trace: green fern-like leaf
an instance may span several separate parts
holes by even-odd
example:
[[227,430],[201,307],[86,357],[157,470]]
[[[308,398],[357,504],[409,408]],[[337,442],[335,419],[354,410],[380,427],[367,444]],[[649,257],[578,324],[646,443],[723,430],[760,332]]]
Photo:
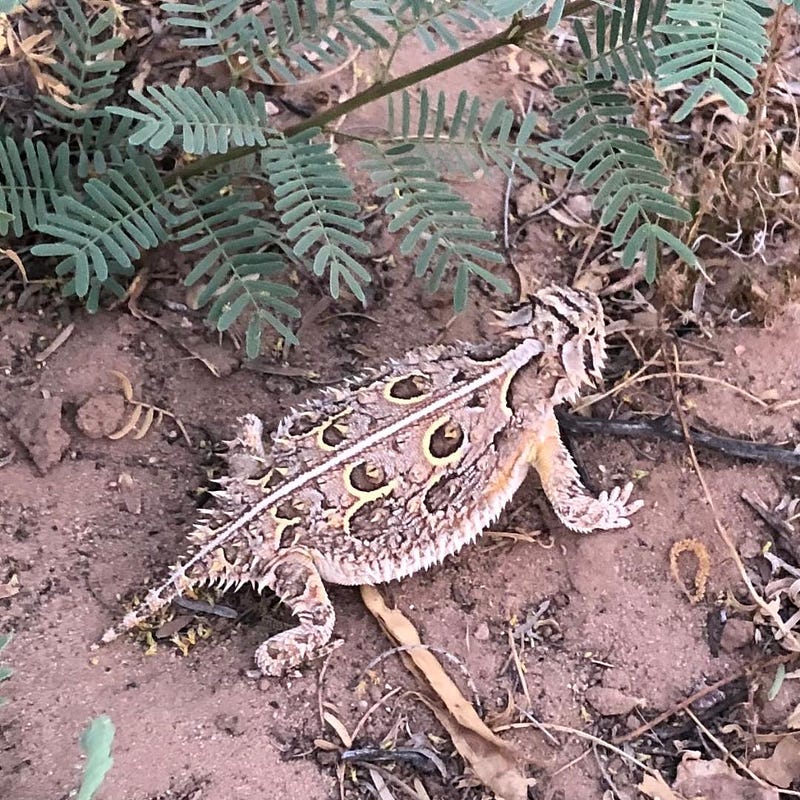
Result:
[[77,176],[82,179],[104,174],[111,168],[120,168],[127,158],[132,157],[136,154],[129,145],[129,140],[134,124],[132,119],[120,119],[110,114],[94,119],[87,119],[81,131],[78,151]]
[[554,0],[548,18],[546,25],[546,29],[549,31],[553,31],[558,26],[562,19],[564,14],[566,4],[566,0]]
[[[539,13],[547,4],[547,0],[488,0],[487,4],[494,17],[501,19],[518,15],[522,17],[531,17]],[[566,0],[554,0],[547,17],[546,29],[552,31],[563,18]]]
[[373,145],[365,146],[369,159],[363,166],[370,174],[378,195],[389,199],[385,212],[392,218],[387,229],[391,232],[407,231],[400,245],[401,254],[408,255],[417,250],[415,272],[418,277],[429,275],[429,288],[436,291],[447,274],[454,271],[454,305],[459,312],[465,308],[470,277],[480,277],[502,291],[509,291],[508,284],[478,262],[498,263],[505,261],[492,245],[494,236],[472,212],[469,203],[458,196],[440,179],[421,149],[410,143],[404,143],[383,150]]
[[354,256],[368,256],[370,247],[356,236],[364,231],[364,223],[357,218],[359,211],[352,185],[327,144],[312,141],[320,130],[311,130],[290,138],[277,136],[269,140],[269,146],[262,154],[262,167],[275,192],[275,208],[281,215],[281,222],[288,227],[286,235],[293,244],[293,251],[298,258],[302,258],[314,247],[316,251],[312,269],[317,276],[328,272],[331,297],[337,299],[340,293],[340,282],[344,281],[358,299],[365,302],[363,287],[371,278],[369,273]]
[[142,156],[124,162],[121,169],[109,169],[103,180],[92,178],[84,184],[84,200],[66,196],[58,201],[56,213],[49,214],[37,228],[55,241],[35,245],[32,249],[33,255],[62,257],[56,268],[56,274],[70,277],[63,292],[87,298],[87,306],[93,311],[98,307],[101,288],[121,296],[124,291],[116,276],[131,276],[134,271],[133,263],[143,252],[168,239],[163,225],[173,218],[163,202],[165,191],[154,163],[147,157]]
[[[67,143],[63,142],[51,151],[40,141],[25,139],[20,147],[12,138],[0,139],[0,211],[11,214],[11,228],[15,236],[22,236],[26,230],[38,230],[64,197],[74,197],[77,192],[70,179],[70,155]],[[9,219],[0,215],[0,236],[8,235]]]
[[46,106],[37,113],[45,120],[70,134],[79,134],[88,120],[93,121],[102,118],[105,114],[102,105],[112,94],[119,72],[124,65],[124,61],[113,59],[113,53],[126,41],[121,37],[112,35],[115,21],[115,9],[108,8],[93,19],[89,18],[84,7],[89,8],[89,4],[74,0],[66,0],[66,8],[58,9],[58,17],[63,31],[57,45],[62,61],[49,67],[69,89],[69,94],[57,100],[46,95],[37,95],[37,101]]
[[307,74],[317,74],[318,68],[308,59],[310,54],[324,64],[334,65],[347,55],[346,47],[328,32],[332,30],[363,49],[388,46],[387,40],[345,0],[328,0],[322,13],[314,1],[307,0],[285,0],[270,3],[269,9],[272,26],[269,30],[254,12],[240,13],[240,0],[199,0],[195,2],[168,2],[162,4],[162,9],[169,14],[168,23],[194,34],[181,39],[183,47],[198,48],[208,53],[196,61],[200,67],[225,61],[235,76],[248,68],[253,70],[263,83],[272,84],[277,80],[290,83],[297,79],[294,70]]
[[185,47],[203,49],[207,54],[197,60],[197,65],[204,68],[226,60],[233,68],[233,60],[238,54],[247,52],[248,42],[252,37],[253,14],[236,15],[242,4],[237,0],[196,0],[196,2],[166,2],[161,4],[161,10],[168,15],[167,23],[192,34],[181,39],[180,44]]
[[[546,7],[548,0],[487,0],[487,7],[495,18],[502,19],[518,15],[522,17],[531,17],[538,14]],[[566,4],[565,0],[553,0],[546,25],[547,30],[553,30],[562,20]]]
[[[488,9],[495,18],[500,19],[505,19],[513,16],[517,14],[523,17],[530,17],[540,13],[544,9],[547,4],[547,0],[487,0],[486,5]],[[563,3],[556,3],[556,6],[561,5],[561,9],[557,10],[555,19],[558,20],[563,12]]]
[[325,0],[323,15],[315,15],[311,8],[315,3],[306,1],[301,7],[313,22],[312,31],[326,31],[326,24],[338,32],[354,45],[366,50],[389,47],[390,43],[385,37],[365,16],[352,0]]
[[[281,239],[279,231],[261,219],[265,213],[263,205],[256,201],[247,201],[231,189],[228,177],[222,176],[203,184],[178,184],[175,205],[181,212],[174,221],[174,229],[182,251],[189,254],[203,249],[205,253],[195,265],[185,280],[187,287],[208,279],[197,299],[199,305],[212,304],[207,318],[221,331],[227,330],[243,315],[249,318],[246,336],[246,352],[251,359],[259,354],[262,329],[268,324],[293,344],[297,339],[282,318],[299,318],[300,311],[289,301],[298,293],[291,287],[274,279],[285,271],[287,258],[281,254]],[[259,217],[250,216],[254,211]]]
[[130,145],[137,146],[145,144],[153,150],[158,150],[177,137],[184,151],[193,155],[226,153],[231,146],[266,146],[267,136],[275,132],[270,124],[264,95],[259,91],[252,100],[241,90],[231,87],[227,92],[215,91],[203,86],[201,92],[189,87],[149,86],[146,93],[131,91],[129,95],[144,108],[145,112],[121,107],[111,107],[110,112],[139,123],[129,137]]
[[353,6],[360,9],[374,17],[393,30],[400,39],[414,33],[428,51],[432,52],[443,45],[455,52],[462,47],[456,32],[474,32],[479,30],[477,22],[489,20],[493,16],[482,0],[400,0],[396,2],[381,0],[353,0]]
[[524,115],[519,124],[513,111],[502,101],[497,101],[484,121],[481,114],[481,99],[462,91],[449,111],[445,93],[440,91],[434,98],[424,89],[420,92],[418,102],[406,91],[401,93],[399,107],[390,95],[388,106],[388,121],[389,137],[376,137],[375,142],[384,148],[403,143],[417,145],[424,148],[428,158],[442,168],[469,175],[489,164],[494,164],[510,179],[516,169],[533,181],[538,178],[528,162],[536,161],[560,168],[572,167],[572,162],[546,143],[535,143],[538,115],[532,112]]
[[663,168],[648,142],[646,133],[627,124],[633,110],[626,95],[614,91],[610,81],[597,81],[589,83],[555,88],[554,93],[565,104],[554,113],[554,119],[567,124],[560,143],[569,156],[582,155],[575,166],[575,172],[583,177],[583,184],[588,188],[599,186],[594,202],[595,207],[602,208],[601,223],[607,225],[619,219],[612,240],[615,247],[625,245],[622,257],[623,265],[631,268],[638,253],[644,252],[647,259],[646,277],[650,281],[655,279],[657,247],[659,242],[666,244],[688,263],[694,265],[696,260],[692,251],[664,228],[658,220],[686,222],[692,218],[667,191],[670,181],[663,174]]
[[581,19],[577,18],[573,21],[573,27],[586,62],[585,70],[588,80],[616,78],[627,84],[633,79],[639,80],[646,75],[655,75],[658,65],[654,51],[665,42],[665,36],[653,29],[663,20],[667,0],[615,0],[611,12],[607,12],[606,7],[598,5],[594,20],[594,36],[590,37]]
[[[267,53],[269,47],[279,52],[282,59],[296,68],[306,72],[315,72],[317,68],[307,62],[307,54],[311,54],[324,64],[336,65],[349,54],[344,47],[329,31],[337,32],[346,40],[364,50],[390,46],[389,42],[354,5],[352,0],[326,0],[324,7],[318,8],[314,0],[282,0],[269,4],[274,33],[270,39],[261,36],[259,42],[260,53]],[[271,68],[276,71],[280,68],[281,60],[272,58],[267,60]]]
[[660,62],[657,86],[662,89],[682,82],[700,79],[672,117],[677,121],[684,119],[707,94],[719,94],[736,114],[747,114],[747,105],[738,94],[749,95],[754,91],[752,82],[757,75],[756,67],[764,61],[769,40],[764,30],[764,19],[749,0],[669,0],[666,15],[668,22],[657,27],[657,31],[665,35],[668,41],[657,49],[657,56]]

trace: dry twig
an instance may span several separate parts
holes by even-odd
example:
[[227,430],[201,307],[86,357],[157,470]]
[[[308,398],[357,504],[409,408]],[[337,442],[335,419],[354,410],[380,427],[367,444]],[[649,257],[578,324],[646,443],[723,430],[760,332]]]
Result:
[[[687,436],[679,422],[669,415],[664,415],[651,419],[640,418],[633,420],[610,420],[586,418],[557,409],[556,414],[561,428],[571,433],[586,434],[594,434],[661,439],[681,443],[688,443]],[[752,442],[734,437],[718,435],[688,425],[688,433],[693,444],[717,451],[727,456],[746,460],[780,464],[800,468],[800,452],[769,444]]]
[[611,740],[615,744],[623,744],[637,739],[686,709],[696,702],[726,686],[746,676],[749,671],[762,671],[781,664],[786,664],[798,657],[799,653],[791,653],[769,658],[759,663],[749,664],[736,672],[714,683],[704,687],[687,698],[632,731]]

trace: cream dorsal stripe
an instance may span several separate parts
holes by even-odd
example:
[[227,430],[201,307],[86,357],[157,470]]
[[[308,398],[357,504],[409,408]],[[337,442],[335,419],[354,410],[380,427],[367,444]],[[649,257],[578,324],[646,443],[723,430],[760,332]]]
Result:
[[313,469],[278,487],[235,521],[226,527],[212,540],[206,544],[185,563],[176,568],[167,582],[148,593],[148,599],[153,600],[172,587],[178,585],[179,579],[185,575],[187,570],[228,541],[235,533],[278,501],[293,493],[299,488],[384,440],[389,439],[405,428],[409,427],[510,372],[517,371],[545,349],[537,339],[526,339],[500,358],[496,367],[453,392],[409,414],[405,417],[381,429],[329,458]]

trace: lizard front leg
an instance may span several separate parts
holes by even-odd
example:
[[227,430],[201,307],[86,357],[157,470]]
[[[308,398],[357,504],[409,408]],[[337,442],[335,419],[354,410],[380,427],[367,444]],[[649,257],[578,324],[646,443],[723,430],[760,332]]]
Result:
[[287,604],[300,623],[296,627],[273,636],[258,646],[255,655],[256,665],[264,675],[281,676],[291,669],[308,660],[321,655],[332,634],[335,618],[335,614],[319,573],[307,551],[298,549],[285,552],[271,563],[264,577],[257,581],[259,586],[267,585]]
[[557,421],[552,411],[546,417],[535,438],[529,454],[530,463],[538,472],[544,492],[556,514],[566,527],[579,532],[624,528],[630,525],[629,517],[643,506],[643,500],[629,501],[634,484],[628,483],[624,488],[616,487],[609,493],[604,491],[596,498],[583,486],[574,461],[561,439]]
[[259,418],[252,414],[247,414],[237,420],[236,436],[233,440],[226,442],[228,449],[225,458],[229,466],[229,475],[234,478],[246,479],[263,470],[266,462],[266,455],[263,443],[263,424]]

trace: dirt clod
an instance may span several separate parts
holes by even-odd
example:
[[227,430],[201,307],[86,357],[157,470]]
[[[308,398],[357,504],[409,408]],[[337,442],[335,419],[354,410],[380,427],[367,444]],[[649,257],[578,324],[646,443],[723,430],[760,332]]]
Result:
[[103,393],[92,396],[79,408],[76,418],[76,424],[80,431],[90,438],[95,439],[101,439],[119,429],[125,412],[125,403],[123,397],[118,394]]
[[627,714],[643,704],[641,699],[628,695],[617,689],[603,686],[596,686],[588,688],[585,694],[586,699],[596,712],[602,716],[614,716]]
[[62,400],[56,396],[47,398],[33,398],[27,401],[11,421],[12,429],[43,476],[59,462],[70,443],[70,438],[61,426]]
[[235,737],[243,735],[245,731],[245,727],[240,719],[239,715],[233,714],[232,715],[220,714],[215,719],[215,726],[221,731]]
[[516,195],[517,211],[521,217],[529,216],[546,202],[539,184],[532,182],[520,188]]
[[720,646],[723,651],[730,653],[736,650],[744,648],[752,644],[755,630],[754,624],[751,620],[729,619],[726,623],[721,636]]

